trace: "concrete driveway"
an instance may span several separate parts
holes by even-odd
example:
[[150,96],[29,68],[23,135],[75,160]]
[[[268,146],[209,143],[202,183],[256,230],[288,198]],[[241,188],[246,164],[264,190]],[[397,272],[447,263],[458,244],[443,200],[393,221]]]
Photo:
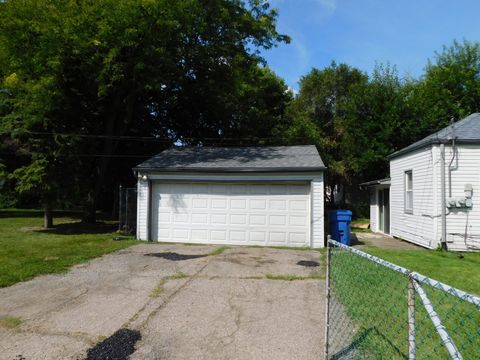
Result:
[[323,350],[324,284],[322,266],[312,266],[321,259],[318,251],[243,247],[232,247],[217,255],[207,255],[219,248],[214,246],[197,246],[146,244],[134,246],[75,267],[68,274],[43,276],[0,290],[0,316],[23,321],[20,325],[0,328],[0,359],[84,359],[91,348],[122,328],[140,331],[141,338],[136,344],[131,359],[321,359]]

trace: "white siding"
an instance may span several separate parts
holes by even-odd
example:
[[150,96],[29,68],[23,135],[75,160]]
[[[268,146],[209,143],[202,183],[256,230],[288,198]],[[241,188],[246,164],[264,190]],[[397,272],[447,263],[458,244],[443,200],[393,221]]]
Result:
[[[310,182],[308,188],[310,193],[309,200],[309,222],[307,227],[309,239],[307,245],[314,247],[324,247],[324,189],[323,172],[317,173],[294,173],[246,174],[204,174],[206,173],[199,174],[191,173],[175,174],[157,173],[147,174],[150,180],[156,183],[164,181],[169,182],[175,181],[184,182],[221,182],[225,184],[252,181],[262,184],[279,184],[289,182],[296,182],[301,181]],[[148,181],[141,180],[139,174],[138,189],[137,216],[137,238],[143,240],[148,240],[149,233],[148,229],[151,224],[148,224],[149,212],[149,196]]]
[[[480,248],[480,145],[458,145],[457,160],[453,161],[451,174],[452,182],[452,197],[464,197],[464,184],[471,184],[473,188],[472,209],[467,209],[463,208],[447,209],[447,245],[450,250],[472,250],[472,247]],[[446,172],[446,195],[447,199],[449,195],[448,170],[448,166],[452,157],[452,150],[451,146],[445,146]],[[438,232],[441,233],[441,222],[438,220]],[[440,182],[439,180],[436,187],[439,194],[440,194]],[[438,197],[438,206],[440,206],[440,195]],[[465,233],[468,235],[465,240]]]
[[137,239],[142,240],[148,240],[148,229],[149,199],[149,184],[148,180],[144,180],[139,177],[137,185],[137,230],[136,228],[137,235]]
[[[436,222],[440,214],[436,205],[436,195],[433,190],[437,183],[436,176],[436,172],[437,153],[436,148],[431,146],[425,149],[421,149],[390,160],[390,166],[391,188],[390,195],[391,217],[391,235],[430,248],[435,248],[438,242]],[[404,209],[404,181],[405,171],[411,170],[413,174],[413,213],[407,213]]]
[[312,207],[311,212],[311,246],[315,248],[319,248],[324,247],[324,186],[323,173],[321,176],[312,180],[311,185],[311,196],[312,198],[311,203]]
[[378,190],[375,188],[371,188],[370,191],[370,228],[372,232],[377,232],[378,230],[378,221],[377,217],[378,211],[378,204],[377,206],[378,198]]

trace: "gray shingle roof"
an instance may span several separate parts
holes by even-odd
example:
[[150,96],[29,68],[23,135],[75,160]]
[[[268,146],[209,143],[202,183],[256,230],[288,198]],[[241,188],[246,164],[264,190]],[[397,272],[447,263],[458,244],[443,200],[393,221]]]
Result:
[[480,143],[480,113],[473,113],[467,117],[451,125],[444,128],[439,131],[420,140],[390,155],[390,158],[396,157],[429,145],[434,144],[445,143],[455,138],[457,143]]
[[324,170],[325,166],[314,144],[304,146],[286,146],[264,147],[179,147],[166,150],[137,166],[134,170],[180,171],[228,171],[232,172],[237,171],[305,171]]

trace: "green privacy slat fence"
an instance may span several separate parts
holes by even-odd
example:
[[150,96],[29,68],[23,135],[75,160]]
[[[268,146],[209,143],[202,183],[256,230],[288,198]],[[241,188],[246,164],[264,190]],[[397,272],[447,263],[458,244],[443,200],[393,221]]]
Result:
[[480,298],[401,267],[329,239],[328,244],[327,268],[326,359],[332,359],[473,359],[480,359]]

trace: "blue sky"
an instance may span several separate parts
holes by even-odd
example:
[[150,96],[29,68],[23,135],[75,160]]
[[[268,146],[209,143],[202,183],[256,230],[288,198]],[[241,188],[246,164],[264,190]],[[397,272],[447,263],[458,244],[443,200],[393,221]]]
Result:
[[329,65],[333,60],[339,63],[344,62],[370,73],[374,67],[376,62],[389,63],[396,66],[401,76],[420,77],[428,58],[432,59],[436,51],[441,51],[443,45],[450,45],[454,39],[463,40],[480,41],[480,1],[465,0],[269,0],[270,4],[279,10],[277,30],[292,37],[292,42],[287,45],[283,44],[274,49],[262,52],[269,66],[279,75],[284,78],[289,86],[298,91],[298,79],[313,67],[322,68]]

